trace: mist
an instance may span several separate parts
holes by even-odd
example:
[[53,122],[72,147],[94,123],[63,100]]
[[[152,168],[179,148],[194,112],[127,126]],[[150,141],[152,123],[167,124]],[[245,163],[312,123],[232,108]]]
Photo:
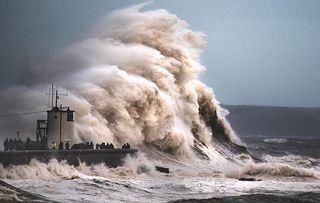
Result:
[[[143,146],[150,145],[162,151],[181,157],[192,157],[195,143],[205,146],[209,145],[215,137],[241,144],[225,118],[227,112],[221,108],[214,95],[213,90],[198,80],[198,74],[206,69],[199,62],[199,56],[205,44],[203,33],[190,30],[187,23],[164,9],[140,12],[143,4],[124,9],[115,11],[105,17],[89,32],[88,37],[65,48],[61,53],[54,57],[44,66],[33,66],[26,69],[23,85],[16,85],[0,92],[2,101],[5,105],[1,105],[1,112],[20,112],[37,109],[45,109],[48,102],[44,91],[52,81],[61,91],[70,93],[67,97],[61,97],[58,103],[69,106],[76,111],[76,132],[72,143],[85,141],[102,142],[113,142],[117,148],[128,142],[138,148]],[[2,135],[11,136],[15,128],[23,128],[21,135],[30,136],[34,135],[35,129],[36,115],[15,120],[8,129],[8,119],[2,119],[0,124]]]

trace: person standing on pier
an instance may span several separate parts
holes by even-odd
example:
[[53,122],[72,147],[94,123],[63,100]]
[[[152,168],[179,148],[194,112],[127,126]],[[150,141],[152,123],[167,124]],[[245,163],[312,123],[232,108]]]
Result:
[[56,148],[56,143],[54,141],[52,144],[52,149],[55,150]]

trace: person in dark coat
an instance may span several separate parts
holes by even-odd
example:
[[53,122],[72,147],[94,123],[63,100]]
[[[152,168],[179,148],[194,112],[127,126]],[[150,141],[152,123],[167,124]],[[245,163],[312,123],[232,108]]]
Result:
[[59,144],[59,150],[62,150],[63,148],[63,144],[62,140]]
[[30,149],[31,142],[30,144],[31,141],[29,137],[27,137],[26,142],[26,147],[25,147],[27,150]]
[[65,146],[66,150],[69,150],[70,145],[69,142],[66,142]]
[[14,138],[13,145],[13,150],[15,151],[17,148],[17,140],[18,139]]
[[13,142],[11,138],[8,143],[8,150],[12,151],[13,149]]
[[8,146],[9,142],[8,137],[4,142],[4,151],[8,151]]

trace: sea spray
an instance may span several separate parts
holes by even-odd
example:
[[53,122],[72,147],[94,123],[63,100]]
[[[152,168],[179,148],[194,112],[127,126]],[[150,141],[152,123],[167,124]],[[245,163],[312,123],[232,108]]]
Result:
[[[104,142],[112,142],[117,147],[121,147],[126,142],[137,148],[147,151],[151,148],[170,154],[179,159],[189,159],[199,153],[206,156],[200,148],[211,146],[216,147],[222,143],[226,145],[220,149],[227,147],[231,157],[234,152],[238,153],[246,151],[233,149],[241,143],[224,117],[223,111],[214,97],[213,91],[198,80],[198,74],[205,69],[199,62],[199,55],[205,44],[202,33],[191,31],[187,23],[165,10],[157,10],[141,12],[142,4],[122,10],[116,11],[107,16],[89,33],[88,37],[68,47],[60,54],[55,57],[45,66],[35,66],[27,69],[24,85],[11,88],[0,93],[6,96],[3,102],[8,103],[12,110],[16,108],[14,96],[21,91],[28,95],[19,106],[19,110],[28,104],[35,98],[44,103],[44,97],[40,97],[37,91],[44,88],[51,81],[61,87],[60,91],[69,91],[69,96],[61,99],[62,104],[69,106],[76,111],[76,133],[71,143],[83,141]],[[224,157],[229,154],[219,154]],[[211,145],[212,140],[215,144]]]
[[[44,66],[29,67],[24,76],[24,82],[0,91],[0,107],[2,113],[21,112],[46,110],[47,99],[44,93],[49,83],[53,82],[59,86],[59,92],[69,92],[68,97],[61,97],[59,102],[69,106],[76,111],[76,131],[72,143],[87,141],[100,142],[112,142],[117,148],[128,142],[134,147],[140,149],[136,157],[127,157],[123,166],[109,169],[104,163],[89,165],[81,163],[77,167],[52,159],[46,164],[33,159],[28,165],[0,167],[0,178],[20,188],[40,194],[53,201],[64,202],[77,202],[81,201],[96,202],[151,202],[166,202],[181,199],[203,199],[211,197],[224,197],[236,195],[235,199],[239,201],[239,195],[248,194],[248,198],[255,197],[254,201],[261,201],[261,196],[256,197],[251,193],[284,194],[303,191],[308,192],[304,199],[317,199],[319,191],[319,160],[290,155],[282,157],[263,156],[260,163],[255,163],[225,118],[227,112],[219,106],[212,89],[207,87],[197,79],[199,73],[204,70],[198,60],[201,50],[204,45],[203,34],[191,31],[186,22],[164,10],[140,12],[141,5],[111,13],[84,39],[68,47]],[[0,124],[1,135],[9,136],[15,134],[16,129],[20,129],[22,138],[34,136],[36,119],[46,119],[45,111],[43,114],[29,115],[19,118],[1,119]],[[0,192],[5,193],[5,199],[20,201],[15,192],[0,186]],[[162,174],[155,170],[154,165],[169,167],[171,174]],[[239,181],[243,176],[245,180],[248,176],[261,181]]]

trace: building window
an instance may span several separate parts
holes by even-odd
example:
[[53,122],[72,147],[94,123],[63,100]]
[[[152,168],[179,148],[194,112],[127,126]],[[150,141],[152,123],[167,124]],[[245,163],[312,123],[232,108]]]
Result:
[[73,121],[73,112],[71,111],[67,111],[67,121]]

